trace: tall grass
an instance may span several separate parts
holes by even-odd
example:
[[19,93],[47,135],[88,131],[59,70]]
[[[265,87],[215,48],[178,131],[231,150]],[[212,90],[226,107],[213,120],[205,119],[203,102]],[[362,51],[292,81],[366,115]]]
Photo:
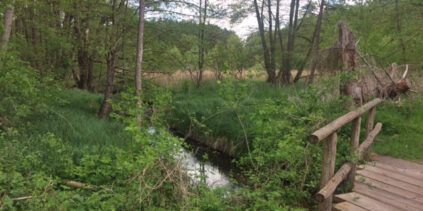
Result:
[[77,151],[81,148],[88,148],[94,151],[100,150],[107,145],[113,145],[119,147],[126,148],[132,140],[129,135],[125,133],[124,129],[121,123],[115,121],[99,119],[96,114],[102,100],[102,96],[84,91],[73,89],[68,89],[63,91],[62,98],[68,102],[64,104],[52,102],[53,106],[48,113],[38,113],[31,116],[28,121],[29,123],[25,129],[30,136],[39,136],[49,132],[61,139],[67,144],[73,147]]
[[[219,95],[219,88],[217,84],[212,82],[204,84],[201,88],[195,89],[191,83],[187,82],[182,84],[174,89],[174,108],[172,114],[169,118],[169,122],[175,127],[186,131],[192,122],[189,118],[194,118],[201,121],[204,125],[200,130],[206,131],[206,135],[217,138],[222,137],[228,138],[230,142],[239,143],[243,140],[243,131],[236,116],[232,110],[224,106],[224,101]],[[376,121],[383,122],[383,127],[381,132],[377,138],[384,141],[374,143],[373,150],[378,153],[391,156],[413,160],[423,160],[423,98],[420,94],[412,97],[402,97],[402,102],[387,101],[377,108]],[[277,99],[282,102],[291,100],[299,96],[299,94],[304,88],[304,84],[296,84],[288,86],[280,86],[258,81],[248,81],[248,96],[241,101],[239,112],[241,116],[246,117],[247,113],[254,112],[254,105],[259,104],[266,99]],[[328,120],[334,119],[347,112],[340,103],[334,104],[324,110],[323,117]],[[349,126],[345,126],[339,132],[348,136],[349,132]],[[250,124],[248,119],[243,119],[247,131],[251,131]],[[254,134],[248,133],[249,138],[253,138]],[[314,103],[308,99],[298,99],[309,102]],[[308,111],[304,111],[305,116]]]

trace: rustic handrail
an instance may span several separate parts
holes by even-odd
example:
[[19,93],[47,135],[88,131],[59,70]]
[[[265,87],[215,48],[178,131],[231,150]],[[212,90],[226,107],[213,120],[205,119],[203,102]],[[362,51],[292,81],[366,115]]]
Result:
[[[320,191],[316,194],[316,198],[319,203],[319,210],[326,210],[330,211],[332,208],[332,200],[334,191],[339,184],[348,177],[348,180],[353,187],[354,185],[356,170],[356,162],[348,162],[342,165],[340,169],[334,175],[335,169],[336,148],[337,142],[337,135],[336,131],[348,123],[352,122],[350,141],[351,153],[357,156],[360,160],[367,156],[371,144],[372,144],[375,137],[380,131],[382,127],[382,123],[378,123],[373,129],[376,107],[383,100],[376,98],[357,109],[346,114],[338,118],[315,132],[309,136],[309,142],[316,144],[325,139],[323,142],[322,163],[322,170],[320,184]],[[361,116],[368,111],[365,126],[365,140],[359,147]]]
[[350,112],[338,118],[320,129],[316,131],[310,136],[309,135],[309,140],[310,142],[315,144],[326,138],[333,133],[346,124],[350,122],[356,118],[359,117],[382,102],[381,98],[377,98],[367,103],[356,110]]

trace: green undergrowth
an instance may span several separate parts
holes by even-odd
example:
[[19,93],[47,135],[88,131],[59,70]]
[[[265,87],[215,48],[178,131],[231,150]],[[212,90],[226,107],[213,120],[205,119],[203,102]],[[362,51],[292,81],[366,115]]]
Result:
[[100,120],[97,116],[97,112],[103,97],[99,95],[75,89],[66,89],[62,91],[62,96],[66,103],[60,104],[56,104],[50,109],[48,113],[36,113],[30,117],[28,126],[25,129],[30,137],[39,136],[47,133],[51,133],[62,140],[65,144],[69,146],[77,152],[82,148],[89,148],[93,150],[100,150],[107,146],[115,146],[126,150],[131,144],[132,140],[130,134],[124,131],[124,126],[120,123],[116,121],[104,120]]
[[[312,91],[304,88],[304,84],[300,83],[287,86],[274,85],[260,81],[245,81],[241,82],[234,82],[233,84],[217,82],[207,82],[198,89],[194,88],[191,83],[185,82],[181,85],[173,90],[174,94],[173,101],[173,111],[168,118],[169,125],[183,132],[200,132],[206,137],[211,137],[215,139],[222,138],[227,139],[228,143],[233,145],[238,146],[235,155],[245,153],[246,149],[244,143],[246,139],[253,139],[258,135],[255,129],[256,125],[248,115],[258,112],[258,106],[262,104],[267,100],[272,100],[279,109],[288,111],[292,107],[299,106],[296,110],[297,114],[284,113],[287,119],[303,118],[308,115],[316,112],[317,117],[324,117],[324,119],[332,119],[342,112],[342,106],[337,106],[335,102],[328,103],[324,103],[317,99],[317,90]],[[313,129],[310,128],[305,131],[309,132]],[[310,99],[301,99],[303,96]]]
[[[333,119],[347,112],[342,105],[342,99],[324,99],[334,81],[327,80],[325,86],[296,84],[291,86],[280,86],[258,81],[233,81],[228,79],[214,83],[204,85],[199,89],[195,89],[188,83],[183,84],[178,88],[174,89],[173,109],[169,119],[170,124],[183,131],[201,131],[206,136],[217,138],[224,137],[228,139],[229,144],[235,143],[238,147],[234,161],[243,169],[243,174],[248,178],[247,185],[257,200],[250,202],[255,209],[275,209],[280,202],[293,206],[306,207],[312,209],[315,205],[315,201],[311,199],[318,189],[321,161],[321,145],[310,144],[307,139],[308,135],[315,130],[323,126]],[[346,161],[352,159],[349,154],[349,141],[348,135],[350,130],[347,125],[339,131],[338,139],[338,150],[336,164],[337,168]]]
[[382,141],[376,142],[372,145],[374,151],[380,154],[406,159],[419,161],[423,161],[423,97],[419,94],[408,97],[401,97],[401,101],[393,102],[387,102],[377,108],[376,117],[376,122],[381,122],[383,125],[382,130],[376,138]]
[[[228,208],[229,200],[222,200],[226,192],[218,190],[212,190],[200,184],[196,189],[192,189],[188,184],[174,158],[180,142],[168,133],[165,129],[157,128],[155,133],[144,132],[133,126],[112,119],[100,120],[96,115],[102,96],[78,90],[63,90],[56,102],[49,102],[46,111],[40,112],[35,110],[18,122],[14,122],[15,128],[9,128],[8,133],[0,132],[0,210],[164,210],[178,210],[184,208],[192,210],[207,208],[214,210]],[[79,182],[85,185],[81,188],[77,188],[67,185],[67,181]],[[129,117],[124,117],[128,123],[132,121]]]

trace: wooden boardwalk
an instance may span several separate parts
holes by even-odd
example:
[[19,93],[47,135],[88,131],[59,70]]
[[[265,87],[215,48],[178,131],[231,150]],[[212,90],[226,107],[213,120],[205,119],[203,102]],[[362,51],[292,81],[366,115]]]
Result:
[[348,211],[365,211],[369,210],[380,211],[396,211],[400,210],[409,211],[423,211],[423,164],[421,164],[385,156],[375,155],[371,157],[374,162],[370,162],[363,166],[358,167],[353,192],[344,194],[335,195],[334,200],[339,203],[334,205],[334,210]]

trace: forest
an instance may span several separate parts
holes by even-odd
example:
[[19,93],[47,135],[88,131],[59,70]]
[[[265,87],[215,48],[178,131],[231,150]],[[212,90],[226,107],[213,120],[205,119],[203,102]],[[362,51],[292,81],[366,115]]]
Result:
[[[419,0],[0,0],[0,210],[323,210],[315,196],[321,188],[326,145],[311,143],[310,135],[339,117],[381,99],[376,114],[363,116],[363,120],[371,118],[383,125],[370,149],[371,153],[423,164],[423,94],[423,1]],[[353,133],[368,137],[365,123],[354,130],[354,122],[337,129],[337,150],[333,158],[335,171],[343,168],[343,163],[366,163],[358,158],[349,143]],[[353,191],[353,185],[344,180],[333,190],[337,195]]]

